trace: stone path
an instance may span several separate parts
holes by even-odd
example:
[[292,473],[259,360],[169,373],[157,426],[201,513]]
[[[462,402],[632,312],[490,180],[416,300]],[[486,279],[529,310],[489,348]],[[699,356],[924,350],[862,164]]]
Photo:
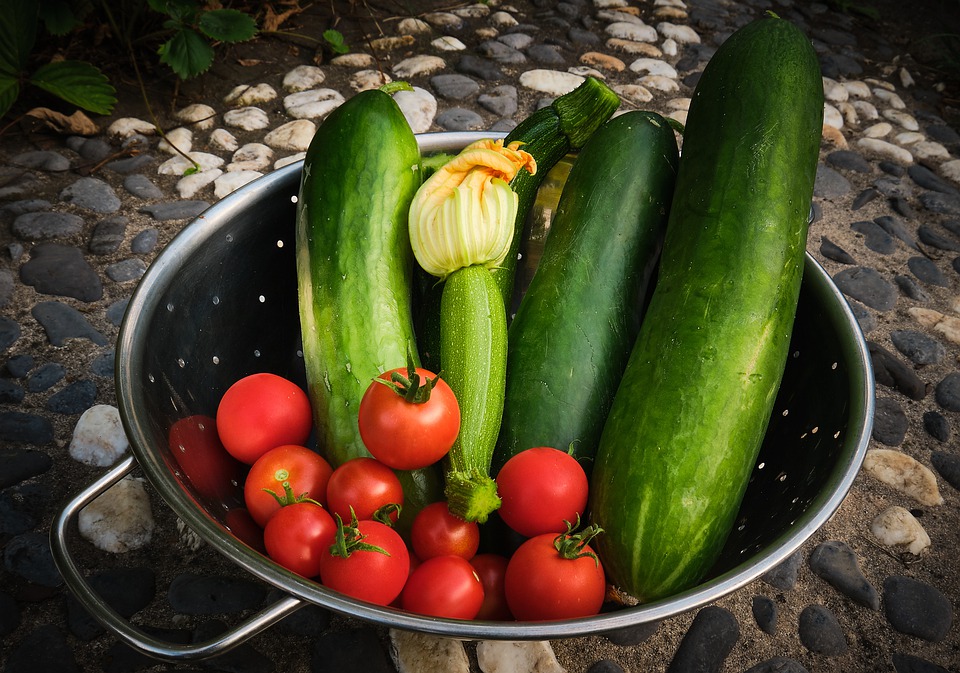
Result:
[[[572,0],[568,2],[484,3],[399,21],[371,43],[390,76],[415,85],[397,98],[416,131],[508,129],[540,103],[575,86],[588,73],[607,79],[628,106],[653,109],[682,121],[698,74],[726,35],[769,8],[799,24],[811,36],[821,58],[827,106],[809,247],[848,298],[869,341],[878,387],[875,427],[865,468],[838,514],[793,557],[758,581],[696,613],[618,633],[531,646],[546,670],[594,671],[896,671],[900,673],[960,670],[960,644],[953,612],[960,595],[956,556],[960,541],[960,454],[955,426],[960,402],[960,135],[935,114],[938,91],[919,88],[894,47],[877,36],[857,38],[850,17],[807,3],[706,0]],[[321,118],[354,92],[380,83],[373,57],[356,52],[319,67],[305,63],[268,81],[242,82],[228,98],[178,109],[163,141],[143,118],[108,118],[100,136],[66,138],[59,146],[0,148],[0,465],[0,657],[4,672],[169,670],[118,644],[69,597],[52,562],[46,533],[69,485],[79,489],[129,450],[113,404],[113,343],[128,297],[153,258],[174,234],[212,203],[265,173],[299,159]],[[117,499],[125,517],[97,516],[78,541],[95,585],[119,611],[179,642],[203,639],[276,596],[183,532],[149,486],[134,480]],[[412,670],[418,638],[388,633],[309,607],[215,662],[178,666],[176,670],[267,671]],[[503,647],[485,642],[433,659],[437,670],[524,670],[492,668]],[[183,177],[190,164],[170,143],[197,162],[202,170]]]

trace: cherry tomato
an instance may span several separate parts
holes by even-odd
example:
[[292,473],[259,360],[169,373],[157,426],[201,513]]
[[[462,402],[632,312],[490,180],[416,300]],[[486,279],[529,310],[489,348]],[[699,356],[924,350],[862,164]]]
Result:
[[[548,533],[531,538],[523,543],[510,558],[504,580],[504,586],[508,606],[516,619],[526,621],[576,618],[594,615],[601,609],[606,589],[604,571],[591,547],[583,541],[578,541],[563,534]],[[556,546],[557,539],[569,541],[561,543],[562,553]]]
[[403,609],[423,615],[467,620],[475,618],[482,605],[484,597],[483,586],[472,565],[460,556],[437,556],[423,561],[411,574],[403,590],[401,601]]
[[226,451],[218,437],[215,418],[202,415],[193,415],[178,420],[171,426],[168,436],[169,450],[197,495],[220,505],[230,506],[242,503],[241,485],[245,466]]
[[310,578],[320,575],[322,554],[334,542],[336,531],[336,524],[328,512],[320,505],[310,501],[301,501],[281,507],[269,520],[264,529],[264,545],[268,555],[279,564],[304,577]]
[[275,447],[286,444],[305,444],[312,428],[312,410],[308,396],[300,387],[285,378],[269,373],[257,373],[242,378],[229,387],[220,400],[216,417],[216,425],[221,441],[228,452],[243,463],[252,464],[265,452]]
[[410,562],[409,554],[403,539],[390,527],[375,520],[354,521],[343,525],[335,543],[324,550],[320,563],[321,582],[330,588],[352,597],[381,605],[388,605],[397,599],[408,579]]
[[483,586],[484,592],[484,599],[480,610],[475,618],[479,620],[506,621],[514,619],[507,603],[504,585],[504,580],[509,558],[499,554],[489,553],[482,553],[474,556],[470,561]]
[[583,469],[574,457],[567,453],[550,447],[538,447],[522,451],[509,459],[500,470],[496,477],[498,492],[501,498],[500,516],[511,529],[527,537],[548,533],[560,533],[567,530],[567,522],[577,524],[586,507],[588,495],[588,479]]
[[261,526],[265,526],[272,515],[282,508],[278,496],[286,505],[303,497],[313,499],[322,505],[326,505],[326,490],[333,469],[323,457],[306,447],[298,445],[281,445],[270,450],[261,456],[251,467],[244,483],[244,497],[247,507],[256,522]]
[[[377,510],[387,505],[403,505],[403,492],[401,483],[394,471],[384,464],[372,458],[361,457],[346,461],[334,470],[327,485],[327,507],[331,514],[338,514],[343,522],[351,522],[351,506],[358,520],[371,519]],[[391,521],[396,521],[398,513],[394,512],[390,514]]]
[[405,470],[418,469],[433,464],[447,454],[457,437],[460,426],[460,410],[455,395],[447,383],[428,370],[408,367],[386,371],[377,378],[382,381],[398,380],[399,392],[389,385],[375,381],[371,382],[360,402],[358,414],[359,431],[364,444],[373,456],[394,469]]
[[480,541],[480,532],[478,523],[463,520],[451,513],[445,500],[427,505],[418,512],[411,525],[410,540],[414,552],[422,561],[436,556],[453,555],[469,560],[477,553]]

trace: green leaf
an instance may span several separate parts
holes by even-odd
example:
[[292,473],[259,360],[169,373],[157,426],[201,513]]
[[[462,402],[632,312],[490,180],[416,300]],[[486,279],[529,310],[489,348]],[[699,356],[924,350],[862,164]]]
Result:
[[30,83],[74,105],[96,114],[110,114],[117,101],[114,88],[100,70],[86,62],[71,60],[48,63],[36,70],[29,79]]
[[323,34],[324,38],[334,52],[341,54],[348,52],[349,48],[346,44],[342,33],[334,29],[327,29]]
[[214,52],[210,44],[206,42],[202,36],[190,29],[183,28],[161,47],[159,51],[161,62],[166,63],[181,79],[185,80],[195,76],[207,70],[213,62]]
[[51,35],[60,36],[66,35],[80,23],[68,2],[64,0],[48,0],[45,2],[41,2],[39,6],[40,7],[39,16],[46,29]]
[[201,15],[198,28],[206,35],[215,40],[230,43],[250,40],[256,33],[256,25],[252,17],[238,10],[230,9],[219,9],[206,12]]
[[19,96],[19,83],[15,78],[4,76],[0,76],[0,119],[6,114]]
[[33,0],[8,0],[5,7],[0,12],[0,72],[12,75],[18,75],[26,68],[29,56],[34,46],[37,30],[38,4]]

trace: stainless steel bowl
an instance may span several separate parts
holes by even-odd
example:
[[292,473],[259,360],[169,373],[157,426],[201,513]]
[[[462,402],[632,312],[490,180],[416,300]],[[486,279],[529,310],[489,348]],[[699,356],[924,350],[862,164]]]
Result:
[[[540,640],[573,637],[608,632],[677,615],[709,603],[749,583],[796,551],[839,508],[859,469],[870,437],[874,405],[873,378],[866,346],[856,320],[829,276],[808,254],[792,348],[777,405],[735,529],[711,576],[694,588],[662,600],[586,618],[553,622],[484,622],[430,618],[356,601],[288,572],[244,542],[229,514],[238,503],[229,488],[215,496],[189,473],[167,441],[174,422],[195,415],[213,416],[221,393],[237,378],[258,371],[271,371],[304,383],[294,255],[294,214],[301,169],[299,162],[256,180],[220,201],[183,229],[150,266],[131,299],[118,339],[116,382],[118,405],[134,453],[66,506],[51,532],[55,558],[68,584],[90,612],[132,646],[163,659],[205,658],[229,649],[305,604],[315,604],[383,626],[466,639]],[[115,614],[87,584],[69,553],[65,533],[79,509],[134,468],[134,459],[170,508],[212,547],[256,577],[283,591],[287,596],[213,641],[181,647],[154,639]],[[438,133],[419,136],[422,152],[455,151],[484,133]]]

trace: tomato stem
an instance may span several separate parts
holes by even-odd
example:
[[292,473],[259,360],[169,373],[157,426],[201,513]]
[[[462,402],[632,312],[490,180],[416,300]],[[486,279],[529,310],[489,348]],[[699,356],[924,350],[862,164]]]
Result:
[[281,507],[288,505],[306,501],[315,503],[319,505],[320,503],[309,497],[307,491],[299,495],[295,495],[289,482],[285,480],[281,483],[284,490],[283,496],[279,495],[274,491],[267,488],[261,489],[275,498]]
[[392,528],[394,525],[394,520],[391,516],[395,514],[399,517],[402,509],[401,505],[397,503],[388,503],[378,508],[372,515],[373,520],[377,521]]
[[422,404],[429,401],[432,390],[440,378],[439,373],[432,379],[426,377],[422,380],[416,370],[416,366],[412,353],[408,349],[407,358],[407,375],[405,376],[398,371],[392,372],[389,381],[378,376],[372,380],[390,388],[407,402],[413,404]]
[[558,534],[553,543],[555,548],[562,558],[570,560],[586,557],[592,558],[598,567],[600,564],[599,557],[586,545],[595,537],[604,530],[596,524],[590,525],[578,533],[573,532],[580,524],[579,514],[576,523],[565,521],[567,525],[567,532]]
[[358,520],[354,511],[351,506],[351,521],[349,525],[345,524],[339,514],[335,513],[337,528],[334,542],[330,548],[331,555],[343,558],[349,558],[355,551],[369,551],[391,556],[389,552],[379,546],[363,542],[366,536],[361,534],[358,527]]

